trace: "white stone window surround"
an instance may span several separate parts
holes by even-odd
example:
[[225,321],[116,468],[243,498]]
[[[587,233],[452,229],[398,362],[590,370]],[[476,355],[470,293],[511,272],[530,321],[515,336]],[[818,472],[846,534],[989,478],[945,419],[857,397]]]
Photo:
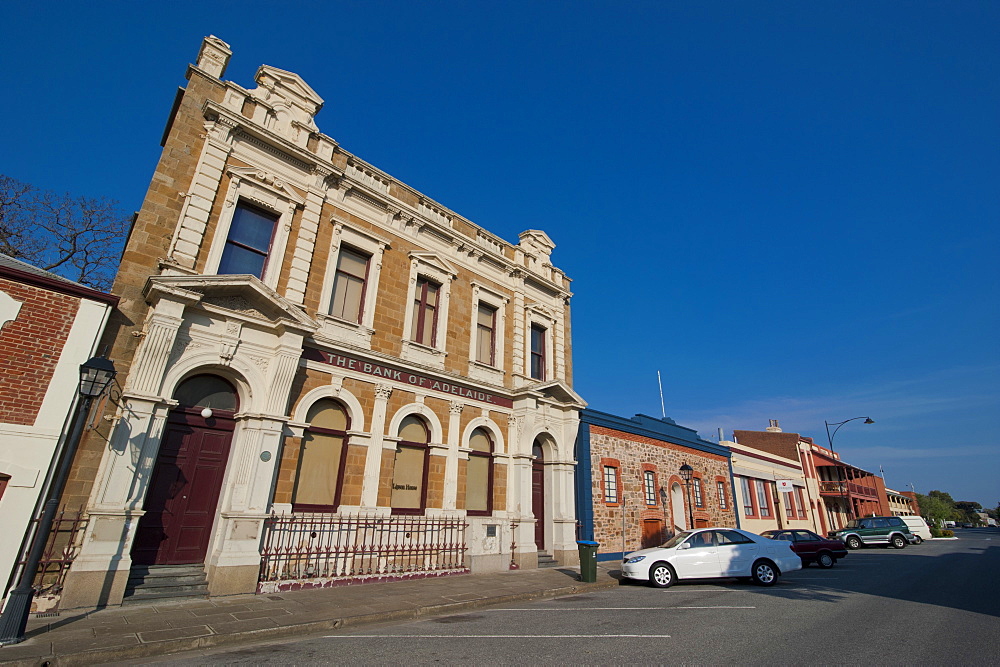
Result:
[[[319,311],[316,316],[321,325],[318,334],[339,341],[348,343],[370,349],[372,336],[382,261],[385,250],[391,247],[388,240],[353,227],[339,220],[331,219],[333,226],[333,235],[327,259]],[[341,319],[329,314],[340,251],[343,244],[370,256],[366,280],[361,323]]]
[[208,256],[205,270],[206,274],[217,274],[237,205],[241,199],[279,215],[261,281],[272,289],[276,290],[295,209],[305,205],[305,201],[295,193],[280,179],[254,168],[230,168],[227,172],[231,178]]
[[[506,307],[509,302],[509,298],[490,288],[478,282],[473,281],[472,309],[470,327],[471,335],[469,349],[469,376],[474,379],[502,385],[504,376]],[[480,302],[495,309],[493,363],[492,365],[477,361],[478,311],[478,306]]]
[[[410,253],[410,269],[403,326],[402,349],[401,357],[406,360],[443,370],[447,352],[446,345],[448,337],[448,320],[451,284],[457,276],[456,269],[433,253]],[[434,345],[430,346],[413,341],[412,321],[417,282],[422,277],[440,285],[439,300]]]
[[[523,371],[524,376],[534,382],[556,380],[554,355],[555,351],[555,331],[557,320],[550,310],[539,305],[535,304],[526,306],[525,311],[524,361],[525,365]],[[531,378],[531,331],[533,325],[544,329],[544,377],[541,379]]]

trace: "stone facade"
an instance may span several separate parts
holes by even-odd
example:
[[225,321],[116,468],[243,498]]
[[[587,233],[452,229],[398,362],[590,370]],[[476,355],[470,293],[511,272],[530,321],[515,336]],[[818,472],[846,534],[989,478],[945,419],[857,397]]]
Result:
[[79,380],[79,366],[97,353],[100,336],[117,299],[25,264],[0,254],[0,427],[0,533],[6,537],[0,541],[0,598],[4,597],[25,535],[43,491],[48,484],[51,464],[63,435],[63,427],[76,405]]
[[[621,558],[622,553],[660,544],[678,530],[714,526],[736,527],[729,463],[729,450],[699,438],[696,432],[667,419],[656,419],[642,415],[627,419],[588,409],[582,412],[577,448],[581,463],[578,472],[578,513],[581,539],[597,540],[599,559]],[[689,488],[679,473],[683,464],[693,467],[693,479]],[[586,453],[589,470],[582,463]]]
[[[270,514],[319,511],[338,516],[389,516],[402,510],[400,497],[411,487],[421,499],[415,511],[426,517],[456,517],[468,521],[468,568],[533,567],[540,549],[566,563],[574,560],[572,485],[574,442],[582,400],[572,391],[569,278],[551,264],[552,241],[540,230],[525,230],[516,244],[510,244],[345,150],[314,122],[324,101],[296,74],[265,65],[258,70],[252,90],[221,79],[232,52],[220,39],[208,37],[171,114],[159,163],[131,234],[114,288],[123,301],[108,342],[125,384],[123,399],[110,416],[116,425],[109,444],[94,438],[80,455],[100,457],[100,471],[78,475],[95,530],[89,532],[66,586],[66,607],[119,603],[160,468],[159,451],[173,420],[185,413],[203,429],[196,407],[182,402],[190,382],[220,381],[232,389],[232,407],[211,418],[225,420],[232,433],[203,559],[213,594],[241,593],[255,590],[264,520]],[[344,443],[338,471],[327,490],[336,501],[303,502],[303,488],[323,487],[323,480],[302,481],[316,461],[304,458],[320,426],[309,421],[317,406],[332,406],[346,424],[334,435]],[[469,441],[477,433],[489,435],[489,511],[467,511],[470,461],[477,456]],[[427,435],[417,448],[427,460],[423,479],[395,466],[408,446],[402,432],[416,420]],[[533,462],[545,466],[544,510],[533,511]],[[536,545],[535,522],[544,527]]]

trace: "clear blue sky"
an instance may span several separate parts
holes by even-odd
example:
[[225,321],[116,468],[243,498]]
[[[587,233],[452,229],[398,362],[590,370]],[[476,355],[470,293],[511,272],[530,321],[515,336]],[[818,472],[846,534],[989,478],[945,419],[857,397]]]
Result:
[[6,80],[0,114],[0,172],[46,188],[118,199],[128,211],[139,207],[159,152],[158,141],[176,89],[206,34],[229,41],[235,53],[226,77],[248,87],[262,62],[298,73],[326,100],[318,126],[349,150],[511,242],[523,229],[543,228],[557,244],[553,261],[573,278],[575,387],[593,408],[625,416],[661,413],[656,371],[662,371],[666,415],[712,439],[719,428],[761,430],[774,418],[785,429],[825,440],[824,422],[870,415],[877,424],[842,427],[834,443],[847,461],[884,474],[891,488],[940,489],[993,508],[1000,499],[1000,268],[1000,2],[605,2],[2,3],[0,57]]

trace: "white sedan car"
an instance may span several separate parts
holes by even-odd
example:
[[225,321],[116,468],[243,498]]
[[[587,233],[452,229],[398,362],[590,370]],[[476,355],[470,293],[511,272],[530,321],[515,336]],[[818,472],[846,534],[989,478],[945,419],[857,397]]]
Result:
[[709,528],[680,532],[661,546],[639,550],[627,555],[622,568],[623,575],[629,579],[645,581],[656,587],[669,587],[681,579],[695,579],[729,577],[752,579],[757,585],[768,586],[775,584],[780,573],[802,569],[801,559],[791,548],[788,542],[771,540],[747,531],[728,528]]

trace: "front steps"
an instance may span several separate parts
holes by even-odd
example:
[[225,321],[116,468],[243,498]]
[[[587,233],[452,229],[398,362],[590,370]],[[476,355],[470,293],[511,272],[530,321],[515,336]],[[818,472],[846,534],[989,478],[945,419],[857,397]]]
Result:
[[156,601],[182,600],[196,598],[207,598],[209,594],[206,573],[202,564],[194,565],[133,565],[126,587],[123,604],[131,604]]
[[550,568],[558,566],[558,562],[549,554],[543,551],[538,551],[537,556],[538,561],[537,568]]

